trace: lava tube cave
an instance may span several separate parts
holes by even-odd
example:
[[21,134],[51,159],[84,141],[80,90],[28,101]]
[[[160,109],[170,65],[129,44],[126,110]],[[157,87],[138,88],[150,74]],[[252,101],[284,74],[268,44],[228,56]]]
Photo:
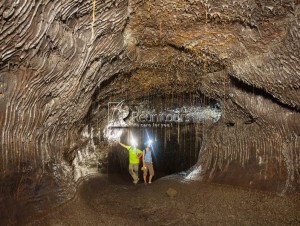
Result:
[[222,0],[93,0],[89,1],[75,0],[1,0],[0,8],[0,225],[231,225],[300,225],[300,13],[300,0],[248,0],[244,1]]

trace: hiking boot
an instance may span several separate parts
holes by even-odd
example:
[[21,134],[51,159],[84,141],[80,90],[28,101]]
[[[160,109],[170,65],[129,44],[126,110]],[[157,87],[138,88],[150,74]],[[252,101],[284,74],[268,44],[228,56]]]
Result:
[[139,180],[137,179],[138,180],[134,180],[133,183],[136,184],[137,184]]

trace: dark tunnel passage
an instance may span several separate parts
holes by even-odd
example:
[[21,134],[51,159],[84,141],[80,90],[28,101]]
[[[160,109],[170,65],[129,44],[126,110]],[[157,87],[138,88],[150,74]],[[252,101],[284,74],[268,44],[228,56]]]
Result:
[[[188,170],[197,163],[199,154],[204,137],[204,134],[221,118],[221,109],[219,103],[213,100],[206,98],[198,93],[189,93],[171,97],[141,98],[129,101],[129,100],[110,102],[116,104],[107,111],[114,111],[114,117],[108,117],[108,123],[111,127],[105,130],[103,136],[111,140],[111,147],[108,153],[107,168],[107,173],[115,174],[116,173],[128,175],[128,151],[117,143],[119,142],[130,146],[132,138],[136,140],[138,149],[144,150],[146,141],[152,140],[151,149],[155,171],[155,178],[178,173]],[[142,166],[142,160],[140,160],[140,169]]]
[[[153,144],[151,146],[151,151],[153,159],[153,163],[155,170],[155,178],[158,178],[167,175],[176,173],[187,170],[197,162],[198,157],[201,144],[201,134],[196,138],[195,128],[193,127],[189,129],[180,126],[180,134],[178,137],[178,128],[171,127],[169,128],[154,128],[142,129],[138,128],[128,129],[121,138],[119,142],[126,144],[131,142],[128,142],[130,134],[136,134],[135,136],[139,144],[138,148],[142,150],[145,148],[144,143],[149,139],[153,140]],[[108,155],[108,173],[119,173],[123,174],[128,173],[128,154],[127,150],[117,144],[114,144],[111,151]],[[142,165],[142,161],[140,159],[140,169]],[[146,134],[150,134],[148,139]]]

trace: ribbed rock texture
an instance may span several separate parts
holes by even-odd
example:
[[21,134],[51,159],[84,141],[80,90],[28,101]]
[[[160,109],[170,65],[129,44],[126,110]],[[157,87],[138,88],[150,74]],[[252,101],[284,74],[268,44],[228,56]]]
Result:
[[53,159],[62,159],[64,150],[76,145],[78,129],[92,102],[91,98],[96,88],[101,82],[121,70],[124,66],[124,62],[120,59],[124,50],[124,43],[123,32],[128,14],[127,1],[96,1],[92,2],[84,1],[2,1],[1,6],[1,88],[1,172],[9,174],[10,167],[19,167],[23,163],[29,162],[35,166]]
[[[95,137],[99,139],[107,109],[103,108],[110,98],[125,96],[130,99],[151,95],[165,95],[189,93],[198,93],[219,102],[223,113],[220,121],[214,125],[200,130],[204,138],[197,165],[201,167],[202,179],[278,191],[299,188],[300,180],[300,72],[299,1],[284,0],[278,1],[264,0],[260,1],[250,0],[237,1],[227,0],[158,0],[140,1],[136,0],[46,1],[4,1],[0,2],[0,116],[1,134],[0,169],[2,177],[20,171],[31,170],[49,163],[60,165],[63,160],[71,164],[85,161],[87,157],[94,163],[107,155],[108,146],[102,142],[95,142]],[[75,176],[79,178],[82,172],[78,172]],[[99,119],[101,126],[95,124]]]

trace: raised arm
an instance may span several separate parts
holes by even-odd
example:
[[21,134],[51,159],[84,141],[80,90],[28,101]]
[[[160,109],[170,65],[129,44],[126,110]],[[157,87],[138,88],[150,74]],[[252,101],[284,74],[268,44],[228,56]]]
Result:
[[125,148],[128,147],[120,142],[118,143],[123,147]]

